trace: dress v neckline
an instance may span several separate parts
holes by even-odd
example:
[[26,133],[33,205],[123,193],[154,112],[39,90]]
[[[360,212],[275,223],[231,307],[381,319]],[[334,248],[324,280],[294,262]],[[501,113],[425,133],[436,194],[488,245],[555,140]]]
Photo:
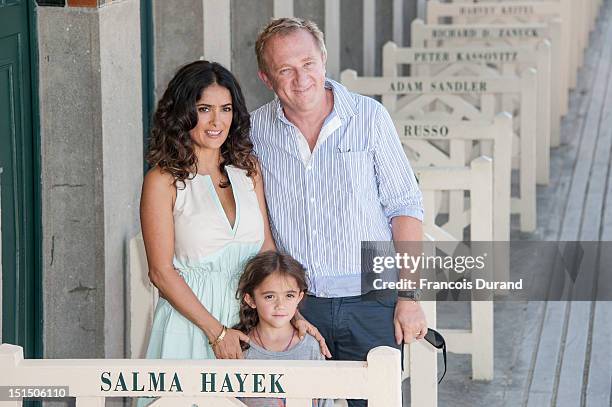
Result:
[[232,194],[234,199],[235,207],[235,217],[233,227],[229,219],[227,213],[224,209],[211,177],[209,174],[197,174],[204,177],[208,180],[209,190],[212,198],[215,203],[222,218],[224,219],[227,226],[232,235],[235,236],[239,222],[240,217],[239,204],[239,200],[236,191],[236,185],[233,181],[230,171],[227,171],[228,177],[232,190]]

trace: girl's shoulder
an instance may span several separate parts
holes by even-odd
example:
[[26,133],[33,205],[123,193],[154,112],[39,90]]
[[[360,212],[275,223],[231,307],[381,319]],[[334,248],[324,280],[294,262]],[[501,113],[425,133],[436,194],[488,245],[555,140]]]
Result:
[[312,336],[310,334],[306,334],[302,341],[299,343],[303,345],[304,350],[308,351],[310,355],[309,359],[316,360],[324,360],[325,358],[321,353],[320,346],[316,339]]
[[319,348],[318,342],[316,340],[313,336],[307,333],[304,337],[300,342],[302,343],[304,347],[312,348],[314,347]]

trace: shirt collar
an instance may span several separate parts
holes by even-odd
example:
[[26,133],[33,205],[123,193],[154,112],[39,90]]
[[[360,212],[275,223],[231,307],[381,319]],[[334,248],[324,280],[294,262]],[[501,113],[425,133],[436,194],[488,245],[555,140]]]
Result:
[[[333,112],[341,119],[345,119],[357,115],[356,101],[346,87],[339,83],[329,78],[326,78],[325,83],[325,88],[333,90],[334,100]],[[274,100],[277,118],[285,123],[290,124],[284,114],[280,100],[276,95]]]

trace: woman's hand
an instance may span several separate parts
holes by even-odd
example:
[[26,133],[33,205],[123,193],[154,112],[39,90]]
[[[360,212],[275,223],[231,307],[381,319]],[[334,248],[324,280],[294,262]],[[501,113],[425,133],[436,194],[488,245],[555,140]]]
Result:
[[298,330],[298,335],[301,340],[307,332],[319,342],[321,354],[327,358],[331,358],[332,356],[326,344],[325,340],[316,327],[308,322],[298,311],[296,313],[291,321],[294,328]]
[[240,331],[226,327],[227,331],[223,339],[216,344],[212,346],[213,351],[217,359],[242,359],[242,350],[240,342],[249,342],[249,337]]

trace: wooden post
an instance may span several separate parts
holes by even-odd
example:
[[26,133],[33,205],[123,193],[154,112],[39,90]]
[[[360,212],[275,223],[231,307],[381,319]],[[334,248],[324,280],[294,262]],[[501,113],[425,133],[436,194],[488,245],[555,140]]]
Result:
[[230,0],[217,0],[213,1],[203,0],[204,49],[204,59],[215,61],[221,64],[229,70],[231,70],[231,28],[230,5]]
[[0,344],[0,366],[4,367],[0,371],[0,383],[4,383],[8,382],[8,378],[10,374],[10,369],[14,369],[22,362],[24,357],[22,348],[18,346],[10,344]]
[[581,17],[581,6],[579,2],[574,1],[570,1],[570,8],[571,12],[570,21],[570,39],[571,43],[570,50],[572,60],[576,61],[576,64],[579,68],[582,64],[582,61],[580,57],[581,52],[581,40],[583,29],[583,20]]
[[[493,208],[492,162],[490,158],[480,157],[472,161],[470,169],[463,167],[436,168],[432,167],[415,169],[423,192],[423,199],[425,211],[424,230],[426,234],[432,233],[438,235],[436,229],[434,221],[436,213],[434,202],[434,194],[436,190],[461,189],[470,191],[471,221],[472,240],[488,242],[492,240],[493,232],[492,214]],[[488,380],[493,379],[493,303],[479,296],[476,301],[472,301],[472,330],[458,329],[440,330],[446,339],[448,352],[468,354],[472,355],[472,363],[473,379]],[[491,273],[490,268],[487,273]]]
[[566,95],[567,101],[566,103],[569,107],[569,89],[575,88],[577,79],[578,63],[577,59],[572,58],[571,53],[572,43],[571,32],[572,34],[571,25],[572,17],[571,13],[572,9],[570,2],[574,0],[559,0],[560,12],[559,18],[562,20],[562,29],[561,33],[562,37],[561,41],[563,45],[561,48],[563,61],[567,61],[567,83],[566,81],[567,89]]
[[521,122],[520,126],[521,130],[520,139],[521,152],[520,157],[521,178],[520,183],[520,208],[513,212],[520,213],[520,217],[521,231],[532,232],[536,229],[537,224],[536,217],[536,186],[535,171],[537,158],[535,154],[536,150],[537,124],[535,119],[532,113],[537,111],[537,95],[536,91],[537,87],[537,74],[535,70],[530,68],[525,71],[522,76],[521,87]]
[[[494,349],[493,302],[480,299],[471,302],[471,315],[472,325],[471,334],[474,345],[472,356],[472,371],[474,380],[492,380],[494,373],[493,364]],[[491,241],[493,236],[492,213],[493,204],[492,175],[492,160],[486,157],[479,157],[472,162],[472,168],[473,174],[472,178],[473,186],[471,192],[475,198],[470,200],[472,213],[478,215],[472,217],[472,241]],[[487,264],[487,275],[491,276],[490,264]]]
[[510,273],[510,253],[509,246],[506,242],[510,242],[511,184],[511,155],[506,153],[511,150],[513,130],[512,129],[512,116],[506,113],[502,113],[497,115],[494,122],[495,132],[497,136],[493,148],[493,225],[493,241],[498,243],[493,243],[494,251],[494,268],[496,281],[508,281]]
[[[23,349],[19,346],[8,344],[0,344],[0,384],[5,385],[9,383],[9,379],[13,372],[23,361]],[[21,401],[0,401],[0,407],[21,407],[22,403]]]
[[412,22],[411,27],[411,46],[421,48],[425,47],[425,37],[424,39],[425,32],[424,27],[425,29],[425,24],[423,20],[417,19]]
[[[395,57],[398,47],[394,42],[389,41],[383,46],[382,57],[382,64],[383,76],[388,77],[394,77],[398,76],[397,64]],[[383,94],[381,100],[384,106],[392,113],[396,110],[396,104],[397,96],[390,94]]]
[[[437,357],[438,351],[423,339],[404,346],[405,350],[405,355],[409,355],[409,365],[403,365],[409,367],[411,386],[411,405],[425,407],[438,405],[438,380]],[[436,328],[437,323],[436,314],[436,301],[422,301],[421,305],[426,317],[429,327]]]
[[558,20],[554,20],[549,23],[551,33],[550,37],[553,42],[551,52],[551,61],[552,59],[551,74],[552,78],[557,78],[557,80],[553,83],[551,96],[553,104],[557,105],[551,108],[555,111],[553,119],[560,122],[561,118],[566,114],[568,107],[562,95],[567,94],[568,89],[563,86],[563,82],[561,79],[563,76],[563,72],[561,59],[562,57],[559,45],[555,45],[555,42],[559,42],[561,38],[561,22]]
[[363,42],[363,70],[364,74],[369,76],[375,74],[375,59],[376,29],[375,25],[376,21],[376,5],[375,0],[363,0],[363,30],[362,34]]
[[[538,159],[536,162],[536,180],[539,185],[548,185],[550,176],[550,149],[552,132],[551,131],[551,98],[550,85],[551,63],[551,45],[549,41],[545,40],[536,45],[537,59],[537,85],[538,89],[537,94],[537,109],[536,152]],[[541,91],[540,87],[547,87],[546,91]]]
[[273,7],[273,12],[274,18],[287,17],[294,17],[294,4],[293,0],[274,0]]
[[401,46],[403,43],[403,39],[404,17],[403,10],[404,4],[404,0],[393,0],[393,41]]
[[[438,18],[438,11],[440,4],[441,3],[437,0],[430,0],[427,2],[427,6],[425,20],[427,24],[437,24],[439,23]],[[453,23],[457,24],[457,20]]]
[[325,39],[327,50],[327,61],[326,65],[327,75],[333,79],[338,79],[340,72],[340,0],[325,0]]
[[[367,373],[368,377],[367,384],[368,406],[373,407],[402,407],[401,380],[400,351],[389,347],[379,347],[369,352],[367,356]],[[381,391],[381,389],[389,389],[385,391]]]

